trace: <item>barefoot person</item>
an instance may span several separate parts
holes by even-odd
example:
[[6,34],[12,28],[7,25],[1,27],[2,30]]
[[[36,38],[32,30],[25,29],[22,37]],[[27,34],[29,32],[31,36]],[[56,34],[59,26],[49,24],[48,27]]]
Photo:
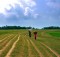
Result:
[[34,37],[36,41],[37,36],[37,32],[34,32]]

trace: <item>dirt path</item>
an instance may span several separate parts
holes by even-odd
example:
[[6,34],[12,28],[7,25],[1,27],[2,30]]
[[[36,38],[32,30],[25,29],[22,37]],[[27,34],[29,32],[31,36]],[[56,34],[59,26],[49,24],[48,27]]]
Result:
[[3,41],[7,38],[11,36],[11,35],[8,36],[4,38],[4,39],[0,40],[1,43]]
[[[9,42],[9,44],[8,42],[4,48],[0,50],[0,56],[4,50],[8,47],[11,42],[12,38]],[[13,38],[14,39],[17,35]]]
[[48,52],[46,48],[45,50],[45,47],[41,45],[41,49],[42,47],[45,53],[46,53],[47,57],[53,57],[53,55],[49,52]]
[[12,38],[10,38],[14,35],[11,36],[11,35],[8,37],[0,43],[0,48],[1,46],[0,50],[2,50],[6,45]]
[[20,54],[16,57],[24,57],[24,53],[25,43],[25,39],[24,36],[23,38],[21,34],[21,40],[20,38],[21,42],[21,47]]
[[5,57],[10,57],[11,54],[16,45],[16,44],[19,40],[20,36],[20,34],[17,40],[16,40],[12,46],[12,47],[9,51]]
[[5,35],[0,35],[0,39],[1,41],[3,37],[4,38],[8,35],[10,34],[3,34]]
[[37,47],[33,42],[34,41],[30,40],[31,43],[38,53],[40,57],[44,57],[42,53],[41,53]]
[[34,57],[34,54],[33,56],[32,52],[29,40],[27,39],[26,38],[28,45],[28,57]]
[[60,57],[60,56],[57,52],[53,50],[45,44],[41,42],[41,44],[45,46],[47,48],[54,54],[58,57]]

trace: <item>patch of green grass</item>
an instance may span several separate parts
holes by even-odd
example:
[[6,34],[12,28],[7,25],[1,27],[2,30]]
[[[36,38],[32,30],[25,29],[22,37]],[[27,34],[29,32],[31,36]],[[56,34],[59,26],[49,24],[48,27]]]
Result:
[[55,37],[60,37],[60,30],[56,31],[58,30],[54,31],[55,30],[51,31],[47,31],[47,33]]

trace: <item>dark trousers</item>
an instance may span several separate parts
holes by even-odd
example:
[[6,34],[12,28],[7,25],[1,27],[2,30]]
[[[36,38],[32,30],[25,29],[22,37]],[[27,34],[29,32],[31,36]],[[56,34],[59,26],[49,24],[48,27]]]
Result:
[[29,37],[31,37],[31,32],[29,30]]

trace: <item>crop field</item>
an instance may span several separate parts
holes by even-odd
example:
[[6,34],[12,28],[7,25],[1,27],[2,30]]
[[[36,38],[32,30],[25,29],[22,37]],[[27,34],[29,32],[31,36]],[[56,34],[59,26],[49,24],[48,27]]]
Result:
[[[34,30],[30,31],[32,32],[32,37],[29,37],[28,30],[24,30],[20,29],[22,30],[0,30],[0,57],[60,57],[60,30]],[[37,38],[35,41],[34,36],[33,32],[34,32],[35,31],[37,31]]]

